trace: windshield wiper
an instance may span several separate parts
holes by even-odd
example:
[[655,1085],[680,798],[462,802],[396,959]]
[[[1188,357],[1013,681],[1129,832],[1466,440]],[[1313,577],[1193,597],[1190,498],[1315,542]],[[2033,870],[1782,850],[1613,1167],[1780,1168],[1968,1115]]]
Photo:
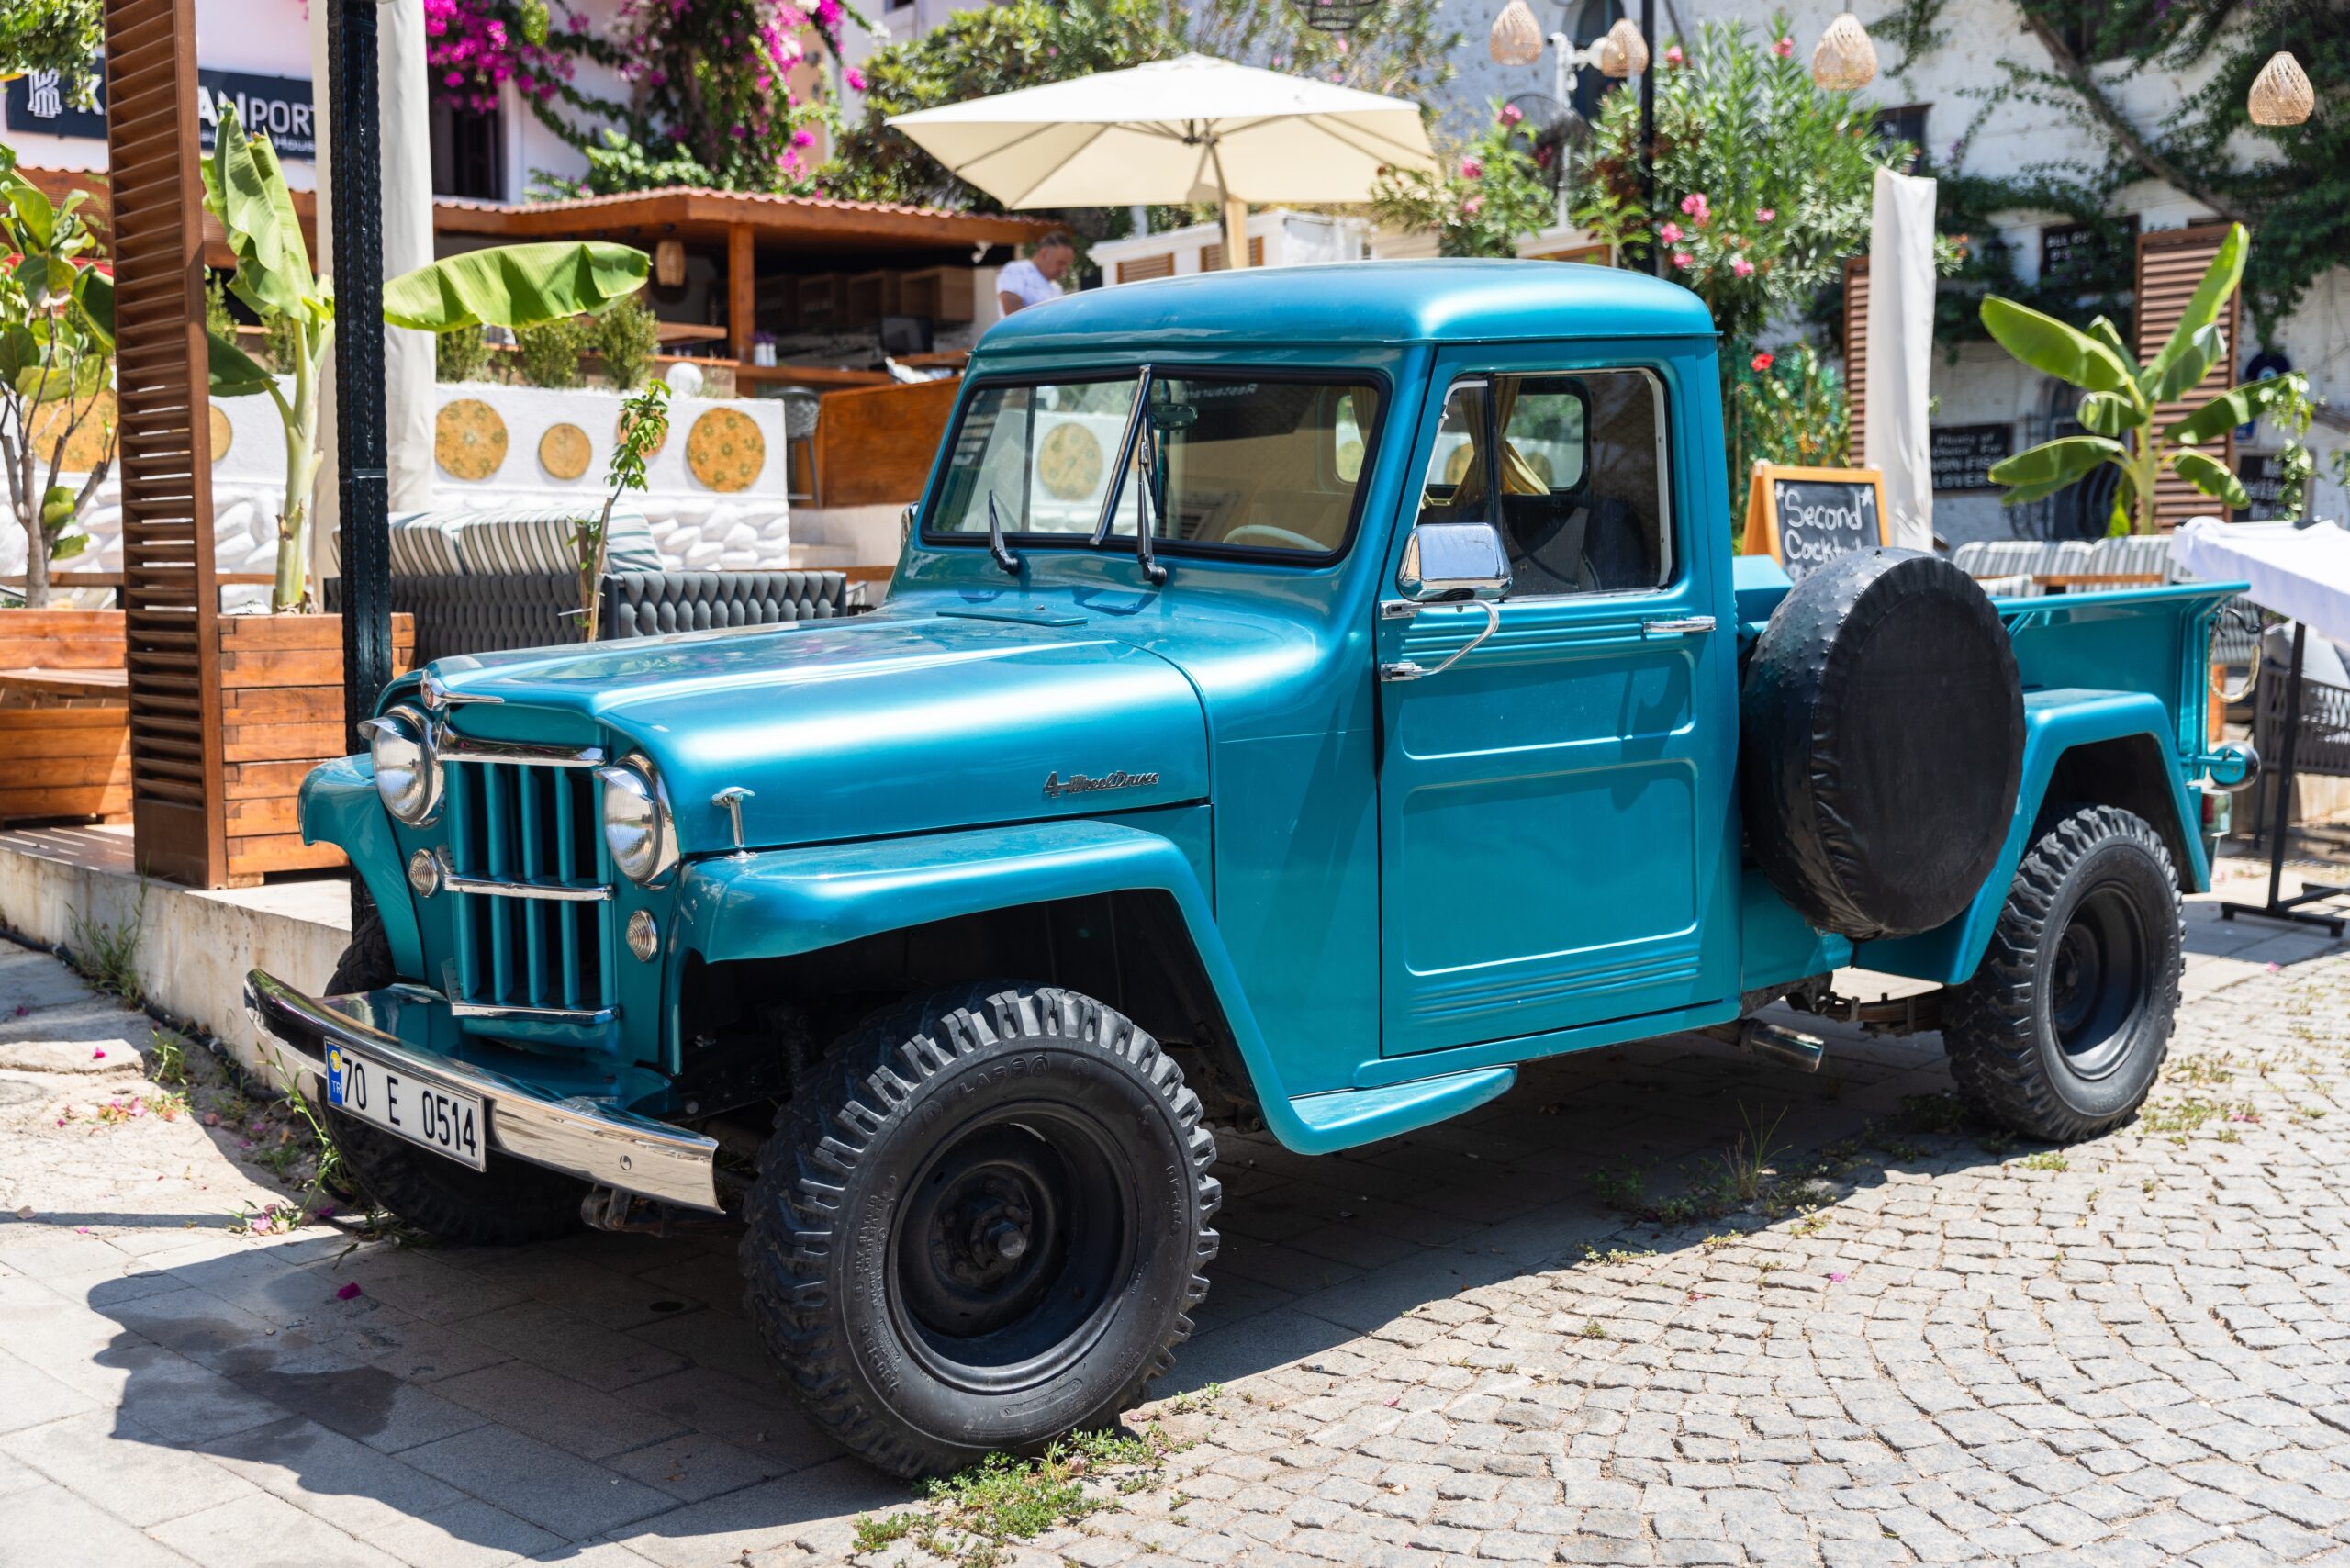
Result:
[[1021,568],[1021,561],[1006,543],[995,495],[991,489],[987,493],[987,506],[989,523],[989,548],[995,564],[1009,575],[1018,577]]

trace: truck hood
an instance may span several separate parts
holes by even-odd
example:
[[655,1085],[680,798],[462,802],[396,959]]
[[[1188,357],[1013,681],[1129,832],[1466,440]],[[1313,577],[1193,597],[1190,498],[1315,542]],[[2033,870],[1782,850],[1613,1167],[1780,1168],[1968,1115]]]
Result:
[[640,751],[655,764],[688,856],[733,847],[732,823],[711,797],[731,787],[751,791],[742,809],[744,846],[763,848],[1203,801],[1209,793],[1205,722],[1198,695],[1181,669],[1088,615],[979,610],[913,612],[439,660],[433,679],[461,700],[452,722],[465,735],[518,740],[577,737],[581,717],[609,731],[616,752]]

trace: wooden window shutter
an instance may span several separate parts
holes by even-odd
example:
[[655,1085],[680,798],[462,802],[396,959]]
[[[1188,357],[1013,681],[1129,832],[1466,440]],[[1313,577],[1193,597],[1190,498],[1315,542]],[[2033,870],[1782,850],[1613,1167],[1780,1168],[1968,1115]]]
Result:
[[1865,465],[1866,379],[1869,275],[1867,257],[1849,259],[1843,264],[1843,329],[1844,375],[1849,410],[1847,465],[1857,467]]
[[[2230,225],[2213,224],[2140,234],[2136,240],[2134,350],[2142,364],[2157,353],[2176,326],[2229,230]],[[2158,406],[2154,421],[2157,432],[2233,386],[2241,302],[2240,291],[2226,301],[2218,319],[2226,338],[2226,352],[2200,382],[2177,401]],[[2156,483],[2155,511],[2156,528],[2166,532],[2196,515],[2228,516],[2226,505],[2166,469]],[[2217,453],[2208,444],[2200,449],[2233,469],[2235,435],[2231,428]]]
[[[1222,241],[1203,245],[1200,254],[1200,270],[1204,273],[1223,270],[1225,263],[1225,250]],[[1248,250],[1250,267],[1261,267],[1264,263],[1264,237],[1257,236],[1249,239]]]
[[117,366],[132,812],[136,857],[140,872],[201,887],[226,885],[222,706],[218,660],[203,299],[204,257],[193,0],[106,0],[107,120],[118,326]]
[[1119,262],[1116,265],[1116,281],[1120,284],[1172,276],[1174,270],[1174,257],[1170,252],[1142,257]]

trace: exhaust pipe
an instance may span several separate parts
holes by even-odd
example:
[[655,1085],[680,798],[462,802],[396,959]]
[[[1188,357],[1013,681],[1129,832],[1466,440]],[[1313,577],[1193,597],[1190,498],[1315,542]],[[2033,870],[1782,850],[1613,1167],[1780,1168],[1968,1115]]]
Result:
[[1807,1072],[1817,1071],[1825,1057],[1825,1042],[1819,1037],[1755,1018],[1746,1019],[1739,1030],[1738,1045],[1748,1053]]

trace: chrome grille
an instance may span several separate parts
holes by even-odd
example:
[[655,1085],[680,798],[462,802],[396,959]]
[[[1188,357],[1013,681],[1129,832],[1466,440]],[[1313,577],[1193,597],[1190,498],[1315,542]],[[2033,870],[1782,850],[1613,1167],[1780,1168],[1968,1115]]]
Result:
[[446,764],[449,796],[442,860],[443,885],[454,899],[454,954],[450,998],[459,1012],[509,1008],[590,1013],[613,1006],[610,963],[614,924],[610,874],[597,822],[596,777],[588,767],[452,760]]

